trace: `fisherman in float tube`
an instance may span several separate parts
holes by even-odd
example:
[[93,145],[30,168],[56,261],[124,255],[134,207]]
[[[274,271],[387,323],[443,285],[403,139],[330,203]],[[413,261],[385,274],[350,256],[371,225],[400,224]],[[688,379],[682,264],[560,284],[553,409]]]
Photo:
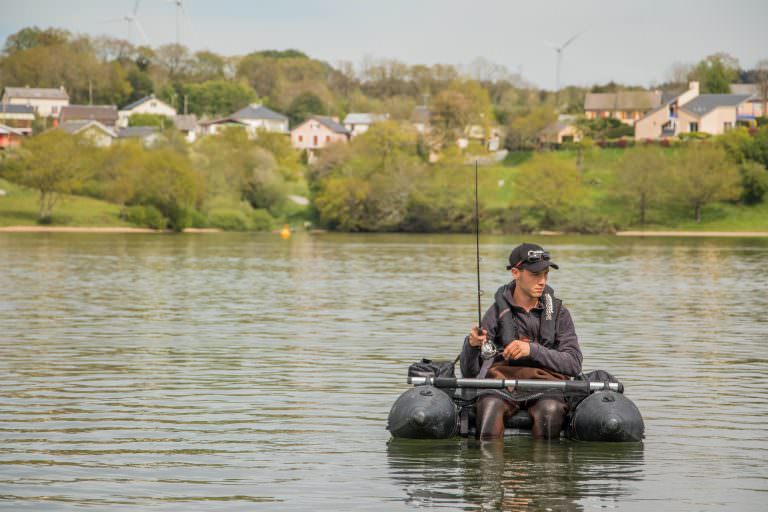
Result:
[[[560,268],[550,260],[550,255],[539,245],[524,243],[512,250],[507,268],[511,273],[513,281],[499,288],[494,297],[494,303],[483,316],[480,328],[475,327],[465,339],[460,358],[461,373],[465,377],[500,379],[566,380],[581,373],[582,355],[573,321],[569,312],[547,284],[549,270]],[[532,435],[537,438],[558,438],[570,408],[562,391],[531,392],[487,390],[478,398],[476,413],[476,433],[481,440],[504,437],[504,421],[521,409],[526,409],[533,420]]]

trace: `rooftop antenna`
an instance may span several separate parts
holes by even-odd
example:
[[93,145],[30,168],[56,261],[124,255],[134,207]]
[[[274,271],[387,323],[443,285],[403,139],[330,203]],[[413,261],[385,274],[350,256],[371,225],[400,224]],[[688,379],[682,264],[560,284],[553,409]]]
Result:
[[583,31],[572,36],[560,45],[547,41],[545,42],[556,51],[556,85],[555,89],[556,93],[556,107],[559,107],[559,93],[561,85],[560,84],[561,68],[563,51],[579,37],[583,34]]
[[108,20],[106,20],[106,23],[123,22],[123,21],[127,22],[132,25],[139,34],[144,44],[147,45],[148,43],[148,39],[146,34],[143,28],[138,19],[138,11],[140,3],[140,0],[135,0],[134,8],[132,12],[120,18]]

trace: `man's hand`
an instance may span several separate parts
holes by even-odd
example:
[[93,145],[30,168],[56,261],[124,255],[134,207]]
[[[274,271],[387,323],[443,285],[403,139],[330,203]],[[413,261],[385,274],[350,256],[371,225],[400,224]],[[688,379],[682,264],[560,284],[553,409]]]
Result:
[[516,360],[530,355],[530,345],[528,340],[514,340],[505,347],[503,354],[504,359],[508,360],[512,359]]
[[473,347],[478,348],[482,347],[483,343],[487,340],[487,331],[484,329],[480,330],[480,328],[476,327],[471,330],[469,337],[469,344]]

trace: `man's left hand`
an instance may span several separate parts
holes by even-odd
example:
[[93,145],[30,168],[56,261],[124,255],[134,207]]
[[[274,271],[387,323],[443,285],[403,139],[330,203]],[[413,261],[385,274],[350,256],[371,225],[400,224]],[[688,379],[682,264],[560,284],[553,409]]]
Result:
[[528,341],[522,340],[514,340],[506,346],[503,352],[503,356],[505,360],[513,359],[515,360],[526,357],[530,355],[530,345]]

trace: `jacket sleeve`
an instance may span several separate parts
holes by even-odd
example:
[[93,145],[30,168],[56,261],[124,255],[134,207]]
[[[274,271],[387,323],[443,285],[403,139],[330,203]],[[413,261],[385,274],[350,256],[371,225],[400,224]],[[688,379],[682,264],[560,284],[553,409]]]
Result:
[[[460,367],[462,376],[469,378],[475,377],[479,373],[482,362],[480,348],[472,347],[469,343],[469,336],[465,337],[460,357]],[[498,317],[496,306],[495,304],[488,309],[483,317],[481,324],[483,328],[487,331],[488,339],[495,340]]]
[[537,343],[531,343],[530,358],[546,368],[571,377],[579,375],[581,371],[582,359],[583,358],[572,318],[565,306],[561,306],[558,316],[554,350]]

